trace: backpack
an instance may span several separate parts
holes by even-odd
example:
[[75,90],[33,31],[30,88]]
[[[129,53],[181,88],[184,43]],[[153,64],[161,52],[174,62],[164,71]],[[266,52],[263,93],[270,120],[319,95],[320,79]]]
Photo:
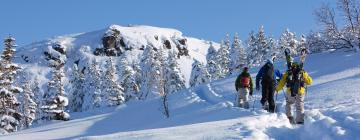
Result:
[[268,63],[264,66],[263,76],[262,77],[262,82],[271,83],[273,83],[275,81],[274,76],[274,68],[272,64]]
[[250,77],[246,76],[242,76],[240,79],[241,86],[244,87],[250,87],[250,79],[251,81]]
[[302,87],[304,87],[304,82],[301,69],[297,69],[293,71],[288,71],[287,83],[287,87],[289,87],[291,92],[291,96],[293,97],[297,95],[298,93],[299,95],[299,89]]

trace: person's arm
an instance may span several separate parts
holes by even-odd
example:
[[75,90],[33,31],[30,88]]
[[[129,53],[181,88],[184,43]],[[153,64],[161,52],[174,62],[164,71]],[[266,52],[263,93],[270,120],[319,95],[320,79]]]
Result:
[[236,80],[235,83],[235,87],[236,91],[238,91],[240,79],[240,75],[239,75]]
[[276,87],[276,92],[280,91],[284,86],[286,82],[287,77],[287,73],[283,74],[283,75],[280,81]]
[[282,79],[283,74],[277,69],[275,71],[276,78],[277,77],[280,79]]
[[304,71],[303,75],[304,79],[304,81],[306,84],[307,85],[311,85],[313,81],[311,77],[308,75],[308,73]]
[[259,83],[262,77],[264,72],[263,73],[264,69],[263,71],[264,67],[265,66],[261,67],[261,68],[257,74],[256,77],[256,86],[257,90],[259,87]]

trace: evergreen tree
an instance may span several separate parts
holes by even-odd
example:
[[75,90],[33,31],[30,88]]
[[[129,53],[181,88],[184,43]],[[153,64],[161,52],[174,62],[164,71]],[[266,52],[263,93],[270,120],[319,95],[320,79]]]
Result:
[[300,53],[302,49],[307,49],[307,45],[306,36],[305,35],[301,35],[301,36],[298,43],[297,52]]
[[222,41],[221,44],[220,48],[217,53],[216,58],[216,63],[220,66],[220,70],[217,72],[219,76],[219,78],[223,78],[227,76],[228,76],[229,72],[230,58],[229,44],[227,42],[229,41]]
[[125,101],[125,95],[123,87],[121,87],[121,85],[117,83],[116,78],[116,74],[115,72],[116,70],[111,57],[109,57],[109,58],[106,62],[106,63],[105,67],[107,68],[105,72],[103,84],[104,88],[103,90],[108,99],[108,105],[111,106],[120,105],[124,103]]
[[84,98],[82,108],[83,111],[95,108],[106,106],[105,102],[106,104],[105,98],[102,92],[102,84],[101,73],[98,67],[99,63],[95,60],[97,59],[93,59],[90,66],[89,66],[87,70],[87,74],[85,76],[85,87],[87,87],[87,94],[85,94]]
[[[185,82],[184,78],[181,73],[178,62],[177,63],[176,56],[176,52],[172,51],[170,53],[169,51],[169,56],[166,63],[165,68],[164,78],[166,82],[165,83],[165,93],[169,93],[170,94],[178,91],[185,88]],[[157,56],[161,56],[161,53],[160,55]],[[159,52],[161,52],[160,50]]]
[[207,71],[211,74],[211,78],[210,81],[219,79],[221,75],[221,68],[217,61],[217,53],[218,53],[213,45],[212,41],[211,43],[210,41],[210,47],[208,48],[208,52],[206,57],[207,61],[207,63],[206,67]]
[[19,107],[20,103],[18,101],[16,97],[16,94],[21,92],[22,90],[23,89],[13,84],[15,83],[14,82],[15,76],[20,68],[20,67],[15,64],[11,62],[17,49],[13,48],[17,46],[14,43],[15,39],[10,36],[7,38],[5,38],[4,43],[4,50],[1,56],[0,71],[0,133],[5,133],[17,131],[19,123],[22,117],[22,115],[19,111]]
[[73,66],[71,78],[70,82],[71,84],[71,89],[70,94],[72,98],[70,103],[69,108],[71,111],[78,112],[82,111],[82,108],[84,100],[85,92],[86,92],[84,88],[85,78],[84,73],[78,69],[78,67],[75,63]]
[[36,107],[36,111],[35,116],[36,116],[34,121],[37,123],[41,123],[41,121],[44,116],[44,111],[41,107],[43,106],[43,92],[39,85],[39,80],[36,76],[32,83],[34,84],[31,84],[31,90],[33,94],[34,92],[34,100],[37,105]]
[[41,108],[43,108],[45,113],[47,113],[46,119],[51,120],[51,119],[58,120],[69,120],[70,116],[69,114],[65,112],[65,108],[68,104],[68,100],[65,96],[64,86],[63,81],[64,73],[63,68],[63,64],[61,64],[57,66],[52,70],[52,78],[48,83],[48,87],[47,91],[44,95],[44,99],[46,100],[45,105]]
[[[286,48],[290,49],[291,55],[297,55],[298,41],[297,42],[295,33],[290,32],[289,29],[286,29],[284,33],[281,36],[279,40],[279,50],[280,52],[284,52]],[[278,57],[283,57],[283,55],[279,55]]]
[[247,55],[244,47],[238,37],[238,35],[239,34],[235,33],[233,44],[231,50],[230,48],[230,53],[231,63],[230,72],[231,74],[235,73],[239,73],[242,68],[247,65]]
[[141,84],[141,92],[140,99],[144,99],[148,98],[149,94],[151,96],[157,96],[159,95],[160,87],[160,82],[161,78],[160,71],[161,65],[160,61],[156,58],[155,52],[152,46],[147,46],[144,51],[143,57],[140,64],[142,72],[142,76],[143,76]]
[[29,81],[28,81],[24,83],[23,88],[24,89],[23,92],[22,109],[23,113],[23,125],[26,129],[27,128],[32,125],[32,123],[35,119],[37,107],[37,103],[35,101],[35,96],[32,89],[31,90],[31,85]]
[[207,61],[213,60],[217,59],[215,58],[216,56],[217,51],[216,51],[215,47],[214,47],[212,42],[210,42],[210,46],[209,46],[207,55],[206,56]]
[[140,91],[138,84],[136,80],[136,76],[135,72],[131,66],[129,65],[125,59],[122,59],[121,64],[123,67],[121,74],[122,79],[120,80],[122,84],[122,87],[124,87],[125,97],[126,101],[130,100],[131,99],[137,99],[138,97],[139,89]]
[[194,59],[194,61],[192,65],[192,70],[190,78],[190,85],[191,87],[201,84],[205,83],[209,83],[211,78],[211,76],[207,70],[202,63]]
[[257,66],[263,63],[267,59],[271,58],[274,54],[275,53],[277,53],[275,48],[276,42],[273,38],[270,38],[266,37],[265,33],[264,28],[262,25],[259,31],[255,36],[253,32],[252,31],[248,40],[248,46],[249,50],[248,55],[249,65],[252,66]]

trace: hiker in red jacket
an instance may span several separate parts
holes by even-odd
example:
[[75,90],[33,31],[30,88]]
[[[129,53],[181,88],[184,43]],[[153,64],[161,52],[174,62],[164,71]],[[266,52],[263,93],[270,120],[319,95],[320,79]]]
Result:
[[253,92],[253,86],[252,79],[248,71],[248,67],[244,67],[242,72],[237,78],[235,82],[235,86],[238,96],[237,102],[238,106],[244,108],[248,109],[249,107],[249,95],[252,96]]

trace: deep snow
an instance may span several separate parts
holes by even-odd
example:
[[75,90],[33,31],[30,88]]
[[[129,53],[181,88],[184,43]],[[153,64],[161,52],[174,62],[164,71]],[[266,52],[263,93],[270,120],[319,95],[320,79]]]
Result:
[[[260,93],[256,92],[253,99],[256,99],[254,111],[242,109],[233,106],[235,95],[234,85],[235,77],[232,77],[196,87],[184,90],[170,96],[169,102],[170,108],[170,118],[166,119],[161,112],[161,103],[159,99],[154,99],[146,101],[132,101],[127,104],[114,108],[103,108],[89,112],[77,113],[72,114],[72,120],[66,122],[56,121],[50,123],[14,133],[2,136],[0,138],[6,140],[25,139],[152,139],[156,140],[163,139],[273,139],[324,139],[328,140],[335,139],[343,139],[360,140],[360,99],[359,95],[360,75],[360,53],[346,53],[340,52],[316,54],[308,56],[305,66],[305,68],[313,78],[314,82],[308,89],[308,93],[305,100],[306,114],[305,126],[293,126],[289,124],[284,112],[284,100],[282,91],[277,96],[277,102],[280,107],[280,113],[270,114],[260,109]],[[285,67],[284,61],[281,61],[275,64],[283,71]],[[256,75],[257,68],[251,69],[253,77]]]

